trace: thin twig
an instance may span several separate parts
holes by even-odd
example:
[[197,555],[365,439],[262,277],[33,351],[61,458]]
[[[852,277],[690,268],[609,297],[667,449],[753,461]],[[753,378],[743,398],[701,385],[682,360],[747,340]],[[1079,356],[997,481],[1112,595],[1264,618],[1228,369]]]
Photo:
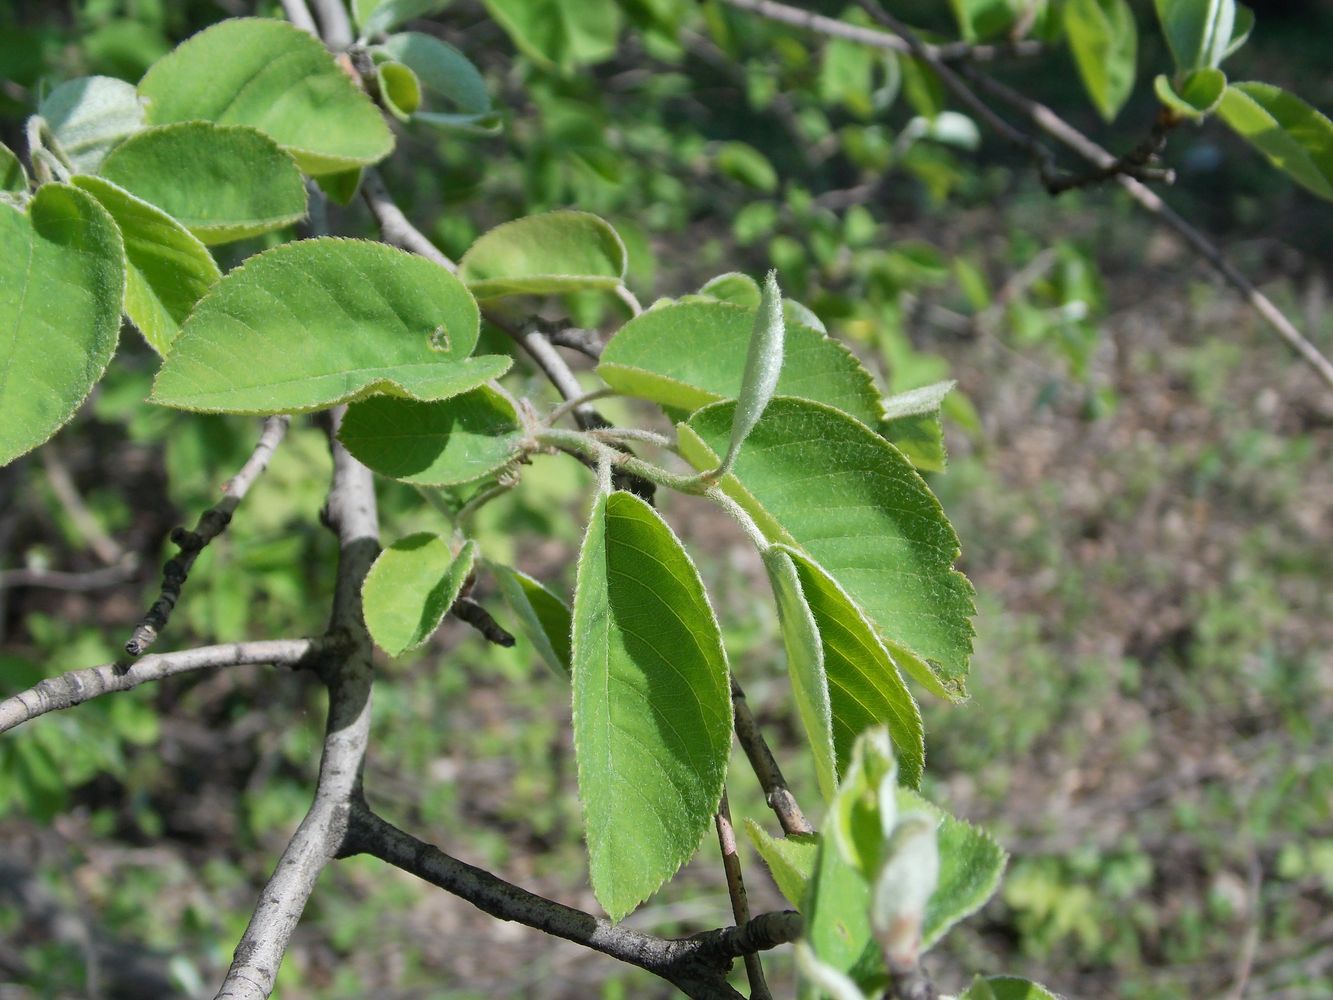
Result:
[[201,551],[226,528],[233,514],[253,483],[268,465],[273,453],[286,434],[290,421],[288,415],[266,417],[262,434],[251,455],[238,473],[224,485],[222,499],[213,507],[203,513],[193,532],[177,526],[170,538],[179,548],[179,553],[165,564],[161,594],[135,629],[124,647],[128,655],[136,658],[149,648],[167,623],[180,596],[190,570]]
[[[715,818],[716,826],[726,881],[734,918],[738,927],[747,924],[751,918],[734,829],[732,823],[727,795],[724,789]],[[751,989],[750,1000],[771,1000],[771,994],[768,988],[759,955],[751,953],[743,957]]]
[[136,577],[136,570],[131,561],[122,564],[109,566],[83,572],[60,571],[30,568],[6,570],[0,570],[0,590],[23,587],[42,588],[75,592],[90,591],[118,585]]
[[319,30],[309,9],[304,0],[281,0],[283,9],[288,19],[293,25],[319,38]]
[[486,608],[471,598],[463,596],[456,599],[449,611],[452,615],[475,629],[490,643],[507,648],[513,647],[516,642],[515,637],[495,621]]
[[333,52],[341,52],[351,45],[354,39],[349,16],[344,0],[312,0],[320,25],[320,37]]
[[457,272],[457,265],[409,221],[388,192],[379,173],[371,167],[363,171],[361,190],[363,198],[376,220],[383,241],[418,254],[451,272]]
[[598,399],[605,398],[617,395],[617,391],[609,387],[603,387],[563,401],[542,419],[544,424],[553,425],[566,415],[580,407]]
[[101,562],[108,567],[122,562],[126,555],[124,549],[109,536],[84,502],[62,457],[55,441],[50,441],[40,451],[49,484],[58,501],[77,530]]
[[898,969],[889,969],[889,983],[887,995],[892,1000],[938,1000],[939,994],[930,978],[921,967],[919,963],[914,963],[910,966]]
[[297,665],[311,662],[331,645],[326,639],[283,639],[222,644],[163,654],[150,655],[131,664],[116,663],[75,670],[42,681],[35,686],[0,702],[0,734],[44,714],[73,707],[105,694],[132,689],[144,683],[203,669],[253,664]]
[[803,814],[751,712],[744,691],[733,677],[731,687],[737,740],[745,753],[766,796],[767,803],[777,817],[786,835],[814,833],[814,829]]
[[595,330],[576,327],[561,326],[554,329],[545,331],[548,339],[555,345],[577,351],[595,361],[600,359],[603,348],[600,338]]

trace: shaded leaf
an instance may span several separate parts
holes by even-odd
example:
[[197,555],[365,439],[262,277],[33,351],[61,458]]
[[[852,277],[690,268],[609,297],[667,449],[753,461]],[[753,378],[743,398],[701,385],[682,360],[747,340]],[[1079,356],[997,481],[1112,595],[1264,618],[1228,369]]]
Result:
[[621,22],[619,7],[611,0],[484,0],[486,8],[522,53],[543,67],[566,69],[607,59],[615,53]]
[[37,113],[46,123],[77,173],[93,173],[113,147],[145,126],[144,106],[133,85],[113,77],[93,76],[68,81],[58,86],[40,102]]
[[288,243],[253,257],[224,277],[190,314],[155,382],[153,403],[208,412],[288,413],[312,410],[382,392],[425,400],[445,399],[466,392],[503,373],[511,362],[507,356],[468,357],[477,341],[480,316],[475,302],[454,275],[421,257],[369,241],[323,238]]
[[494,131],[498,123],[485,82],[477,68],[457,49],[431,36],[416,32],[406,32],[390,36],[378,49],[411,68],[424,88],[423,105],[413,116],[413,120],[441,127],[481,132]]
[[779,179],[776,171],[766,157],[751,145],[737,141],[723,143],[716,155],[717,168],[724,174],[741,183],[767,193],[772,193],[777,190]]
[[[970,619],[975,612],[972,587],[952,566],[959,553],[957,537],[930,489],[900,453],[870,429],[831,407],[791,397],[774,397],[740,453],[732,477],[722,480],[722,488],[746,508],[771,540],[796,545],[829,573],[873,622],[896,662],[932,691],[957,700],[965,696],[965,681],[973,631]],[[699,469],[712,468],[728,437],[733,403],[717,403],[698,412],[679,430],[683,453]]]
[[953,381],[944,381],[925,386],[889,397],[883,403],[885,418],[880,427],[881,434],[899,449],[918,470],[935,472],[942,471],[948,465],[939,408],[947,395],[957,384]]
[[1133,12],[1126,0],[1070,0],[1064,10],[1065,25],[1076,64],[1085,87],[1094,105],[1105,120],[1113,120],[1128,98],[1134,85],[1137,47],[1137,32]]
[[456,555],[446,539],[431,533],[419,533],[402,538],[381,552],[366,577],[362,589],[365,623],[375,643],[392,656],[399,656],[422,645],[434,633],[459,594],[472,569],[477,551],[476,542],[468,540]]
[[307,194],[298,169],[291,157],[263,133],[244,126],[219,126],[206,122],[191,122],[144,130],[116,148],[103,163],[101,175],[176,219],[207,245],[229,242],[284,227],[306,216]]
[[485,386],[448,399],[426,402],[390,396],[373,396],[350,405],[338,436],[353,456],[382,476],[426,486],[455,485],[472,481],[501,469],[520,454],[524,431],[512,404],[503,394]]
[[26,191],[28,187],[28,179],[22,163],[14,152],[2,143],[0,143],[0,192],[16,193]]
[[575,745],[594,893],[613,920],[619,920],[656,890],[694,853],[720,800],[731,742],[731,709],[728,668],[719,630],[695,567],[668,526],[651,507],[632,494],[620,491],[597,498],[580,554],[573,614],[572,653]]
[[796,834],[781,838],[773,837],[752,819],[745,819],[745,826],[753,844],[767,866],[780,892],[795,907],[800,907],[808,883],[813,874],[820,838],[815,834],[804,835]]
[[93,195],[112,216],[121,232],[127,267],[123,310],[157,354],[166,355],[183,321],[200,298],[222,277],[206,247],[170,216],[101,177],[75,176],[71,183]]
[[1294,95],[1270,84],[1247,82],[1228,85],[1218,108],[1219,116],[1234,130],[1268,158],[1271,163],[1308,189],[1326,199],[1333,199],[1333,123],[1321,113]]
[[149,100],[148,120],[155,125],[197,120],[250,126],[264,132],[292,154],[303,171],[311,175],[336,172],[381,161],[393,149],[393,138],[379,112],[320,41],[285,21],[259,18],[238,18],[220,22],[191,37],[151,67],[140,82],[138,91]]
[[557,674],[568,677],[571,670],[571,635],[572,619],[570,610],[566,604],[539,581],[516,569],[501,565],[492,565],[491,569],[507,602],[518,618],[521,630],[546,664]]
[[1003,976],[984,977],[978,976],[968,990],[959,996],[958,1000],[1060,1000],[1057,996],[1046,988],[1028,980],[1017,977]]
[[729,272],[710,279],[699,290],[698,294],[742,306],[749,309],[758,309],[762,294],[759,284],[749,275],[738,272]]
[[882,986],[887,981],[882,957],[874,941],[869,918],[870,889],[865,877],[846,861],[829,836],[820,838],[813,874],[807,885],[800,909],[806,920],[805,939],[820,962],[849,977],[864,991],[869,992]]
[[521,218],[497,227],[480,236],[459,261],[459,276],[479,300],[515,294],[560,294],[585,289],[612,289],[623,282],[628,260],[624,245],[612,227],[597,216],[581,211],[561,210]]
[[[755,317],[754,311],[727,302],[677,302],[650,309],[626,323],[606,345],[597,368],[599,375],[616,390],[686,412],[739,394]],[[827,403],[874,427],[881,415],[879,394],[869,373],[846,347],[806,326],[788,320],[784,340],[785,361],[777,385],[777,393]]]
[[385,32],[413,18],[423,17],[441,10],[447,6],[448,0],[354,0],[353,13],[362,38],[368,38]]
[[1200,69],[1216,68],[1226,54],[1232,40],[1235,25],[1236,7],[1234,0],[1155,0],[1155,5],[1161,27],[1178,70],[1184,72]]
[[117,343],[125,277],[124,252],[121,237],[112,218],[93,197],[71,186],[51,183],[41,186],[24,212],[0,202],[0,316],[5,317],[0,334],[0,465],[4,465],[48,439],[73,415],[107,366]]
[[1159,100],[1177,114],[1187,118],[1199,118],[1210,113],[1217,108],[1227,88],[1226,77],[1219,69],[1204,68],[1190,72],[1182,81],[1176,82],[1163,75],[1158,75],[1154,81],[1154,90]]

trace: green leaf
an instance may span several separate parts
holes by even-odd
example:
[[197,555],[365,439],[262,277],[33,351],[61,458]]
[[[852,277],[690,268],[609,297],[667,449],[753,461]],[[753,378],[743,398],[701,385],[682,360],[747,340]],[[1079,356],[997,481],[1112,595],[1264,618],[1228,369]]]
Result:
[[1060,1000],[1057,996],[1046,988],[1028,980],[1017,977],[999,976],[984,978],[978,976],[968,990],[959,996],[958,1000]]
[[253,257],[224,277],[191,313],[156,379],[152,402],[205,412],[288,413],[309,411],[383,392],[423,400],[445,399],[469,391],[506,371],[512,359],[500,356],[469,357],[479,334],[478,306],[455,276],[425,259],[375,242],[322,238],[288,243]]
[[397,118],[402,121],[408,121],[421,105],[422,97],[421,85],[415,73],[408,67],[400,62],[388,61],[376,66],[377,81],[382,100],[387,109]]
[[922,950],[933,947],[952,926],[982,907],[996,891],[1007,862],[1007,854],[985,831],[952,816],[910,789],[899,787],[898,802],[901,811],[924,811],[940,818],[937,832],[940,860],[939,882],[927,905]]
[[1252,33],[1255,23],[1255,15],[1251,9],[1241,4],[1237,4],[1231,39],[1224,54],[1223,58],[1227,58],[1243,47]]
[[28,191],[28,179],[22,163],[14,152],[2,143],[0,143],[0,192],[15,193]]
[[518,294],[561,294],[584,289],[610,289],[622,284],[628,263],[625,247],[613,228],[601,218],[586,212],[561,210],[521,218],[498,226],[479,237],[459,261],[459,276],[479,300]]
[[492,565],[491,569],[507,602],[518,618],[521,630],[546,664],[558,675],[568,677],[571,671],[571,635],[572,621],[570,609],[561,599],[538,581],[517,569],[501,565]]
[[720,800],[731,742],[732,720],[728,668],[719,630],[696,569],[670,529],[652,508],[632,494],[618,491],[597,499],[579,558],[572,633],[574,737],[594,893],[613,920],[619,920],[661,886],[694,853]]
[[1247,82],[1228,85],[1218,109],[1219,116],[1236,132],[1294,180],[1324,198],[1333,200],[1333,125],[1328,118],[1296,96],[1270,84]]
[[923,724],[915,701],[908,691],[895,662],[860,609],[829,574],[798,550],[783,547],[793,562],[799,578],[801,592],[812,615],[822,647],[823,671],[827,679],[838,778],[844,777],[857,737],[866,730],[885,723],[892,739],[899,766],[900,779],[910,787],[918,787],[923,769],[925,752]]
[[956,381],[942,381],[892,396],[882,402],[885,416],[880,428],[882,435],[899,449],[918,470],[937,472],[944,470],[947,460],[940,417],[940,407],[945,397],[956,385]]
[[166,355],[184,320],[196,303],[222,276],[205,246],[169,215],[103,178],[77,175],[70,182],[95,197],[112,216],[121,232],[127,264],[124,311],[158,355]]
[[37,113],[46,123],[77,173],[95,173],[108,152],[117,144],[146,126],[144,107],[133,85],[112,77],[94,76],[68,81],[55,88],[39,105]]
[[805,939],[820,962],[850,977],[865,992],[883,985],[886,979],[882,958],[874,941],[869,917],[870,889],[865,877],[846,861],[830,836],[821,837],[813,874],[808,884],[800,909],[806,920]]
[[753,820],[746,818],[745,824],[748,835],[767,866],[780,892],[795,907],[800,907],[807,886],[813,874],[820,838],[815,834],[795,834],[782,838],[773,837]]
[[1013,0],[949,0],[964,40],[971,42],[997,37],[1005,32],[1013,23],[1016,12],[1016,6]]
[[332,173],[379,162],[393,149],[393,137],[377,109],[318,40],[287,22],[272,19],[242,18],[223,21],[193,36],[154,64],[139,83],[139,93],[149,99],[148,119],[153,125],[196,120],[252,127],[266,133],[293,155],[303,171],[312,175]]
[[716,163],[719,170],[725,175],[743,184],[767,193],[776,192],[779,182],[777,172],[765,156],[752,146],[738,141],[723,143],[716,154]]
[[476,542],[468,540],[456,555],[446,539],[431,533],[419,533],[402,538],[380,553],[366,577],[362,589],[365,623],[376,644],[391,656],[399,656],[422,645],[437,629],[457,597],[472,570],[477,551]]
[[[607,344],[597,368],[599,375],[616,390],[686,412],[739,394],[756,312],[730,303],[687,301],[654,307],[626,323]],[[881,418],[880,398],[872,377],[846,347],[816,331],[789,319],[786,325],[783,369],[777,384],[777,394],[811,399],[831,405],[870,425],[877,426]]]
[[832,798],[837,782],[836,753],[834,747],[832,713],[821,638],[792,559],[786,551],[775,547],[765,551],[763,558],[776,602],[794,700],[814,758],[816,777],[824,799]]
[[611,0],[484,0],[486,8],[522,53],[544,68],[572,69],[577,66],[605,60],[615,54],[621,22],[619,7]]
[[775,271],[770,271],[765,281],[748,348],[734,415],[728,451],[718,470],[724,475],[732,466],[740,448],[774,394],[783,365],[783,348],[785,329],[781,294],[778,288]]
[[1227,53],[1233,37],[1236,17],[1236,5],[1234,0],[1154,0],[1158,18],[1177,68],[1182,73],[1200,69],[1216,68]]
[[334,173],[321,175],[315,179],[316,184],[327,197],[338,205],[347,206],[353,201],[360,187],[363,172],[362,168],[355,168],[350,170]]
[[1112,121],[1130,95],[1134,84],[1137,46],[1137,33],[1133,12],[1126,0],[1070,0],[1064,10],[1064,20],[1071,47],[1082,81],[1094,105],[1105,120]]
[[868,118],[873,115],[875,107],[872,95],[874,88],[874,71],[879,55],[868,46],[854,41],[831,39],[824,46],[821,58],[817,88],[820,99],[827,105],[841,104],[858,117]]
[[73,415],[105,369],[116,347],[125,279],[124,248],[114,221],[94,198],[71,186],[51,183],[41,186],[24,212],[0,202],[0,343],[0,465],[6,464],[48,439]]
[[471,482],[505,467],[520,454],[524,436],[520,419],[508,397],[485,386],[444,400],[425,402],[391,396],[373,396],[350,405],[338,436],[353,456],[382,476],[426,486],[445,486]]
[[1178,83],[1158,74],[1154,81],[1154,90],[1160,101],[1181,117],[1198,119],[1217,109],[1227,89],[1226,77],[1220,70],[1206,68],[1191,72]]
[[[798,546],[831,575],[872,621],[898,664],[934,692],[957,700],[963,697],[972,637],[973,591],[966,578],[951,567],[959,552],[957,537],[933,494],[900,452],[868,428],[835,409],[805,400],[776,396],[742,448],[733,474],[720,485],[752,514],[770,539]],[[712,468],[727,439],[733,403],[718,403],[696,413],[679,431],[683,453],[698,469]]]
[[448,0],[354,0],[354,14],[362,39],[379,35],[411,19],[427,16],[447,7]]
[[730,272],[711,279],[702,286],[697,294],[752,309],[758,309],[762,295],[759,284],[749,275],[738,272]]
[[216,125],[206,122],[190,122],[145,130],[120,145],[104,161],[100,175],[172,216],[207,245],[242,239],[286,226],[306,216],[307,195],[300,173],[292,158],[264,134],[249,127]]
[[485,81],[475,66],[457,49],[431,36],[415,32],[404,32],[390,37],[377,49],[411,68],[424,88],[423,107],[415,113],[413,120],[440,127],[475,132],[492,132],[498,127],[498,118],[493,110]]

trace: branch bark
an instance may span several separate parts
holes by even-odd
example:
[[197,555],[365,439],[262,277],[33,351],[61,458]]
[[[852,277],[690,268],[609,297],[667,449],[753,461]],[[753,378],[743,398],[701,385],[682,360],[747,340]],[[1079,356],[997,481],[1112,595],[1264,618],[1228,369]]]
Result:
[[802,812],[751,712],[744,691],[733,677],[732,692],[736,737],[765,793],[767,803],[777,817],[786,835],[814,833],[814,829]]

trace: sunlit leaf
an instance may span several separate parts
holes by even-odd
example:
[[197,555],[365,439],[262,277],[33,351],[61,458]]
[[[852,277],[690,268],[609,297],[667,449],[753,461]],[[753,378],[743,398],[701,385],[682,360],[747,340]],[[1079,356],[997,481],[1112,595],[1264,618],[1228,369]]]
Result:
[[1247,82],[1229,85],[1218,108],[1219,117],[1269,159],[1272,164],[1321,197],[1333,200],[1333,125],[1327,117],[1294,95],[1270,84]]
[[1100,114],[1108,121],[1113,119],[1129,97],[1134,84],[1137,48],[1137,32],[1133,12],[1126,0],[1069,0],[1064,10],[1065,25],[1074,57],[1086,90]]
[[944,381],[925,386],[889,397],[883,401],[884,419],[880,427],[882,435],[897,447],[918,470],[938,472],[945,468],[947,459],[939,410],[946,396],[957,384],[953,381]]
[[520,294],[558,294],[586,289],[612,289],[623,282],[627,264],[626,248],[613,228],[599,217],[585,212],[560,210],[518,219],[495,228],[479,237],[459,261],[459,276],[478,299]]
[[1219,69],[1205,68],[1190,72],[1183,80],[1174,81],[1160,74],[1154,79],[1154,90],[1160,101],[1178,115],[1187,118],[1199,118],[1216,110],[1227,89],[1227,79]]
[[405,32],[391,36],[377,49],[412,69],[424,89],[423,104],[414,114],[413,121],[449,128],[478,132],[491,132],[499,125],[485,82],[477,68],[458,50],[432,36],[417,32]]
[[354,0],[353,11],[362,38],[369,38],[388,31],[400,24],[412,19],[426,16],[443,9],[449,0]]
[[484,0],[486,8],[494,19],[506,32],[519,50],[543,67],[566,69],[607,59],[615,52],[621,21],[619,6],[612,0]]
[[143,104],[133,85],[112,77],[94,76],[70,80],[57,87],[40,102],[37,113],[44,120],[76,171],[83,173],[95,172],[108,152],[116,145],[145,126],[145,116]]
[[779,890],[792,905],[799,908],[807,885],[813,873],[820,840],[816,834],[802,835],[796,834],[781,838],[773,837],[753,820],[745,819],[745,828],[753,844],[767,866]]
[[476,543],[468,540],[456,554],[446,539],[432,533],[418,533],[398,540],[381,553],[366,576],[362,590],[366,626],[376,644],[392,656],[398,656],[420,646],[434,633],[459,594],[472,569],[477,551]]

